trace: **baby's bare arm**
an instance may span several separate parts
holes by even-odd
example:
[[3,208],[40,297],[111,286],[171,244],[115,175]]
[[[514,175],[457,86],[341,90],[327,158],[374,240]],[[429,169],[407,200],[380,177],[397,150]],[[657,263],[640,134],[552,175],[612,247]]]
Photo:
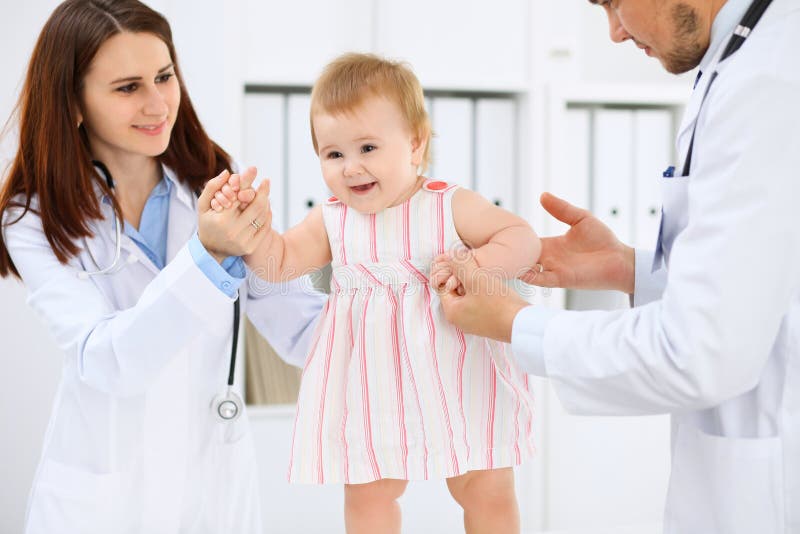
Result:
[[287,281],[310,273],[330,263],[331,259],[331,252],[322,214],[322,207],[318,206],[312,210],[302,222],[281,234],[271,228],[261,228],[270,232],[255,252],[244,258],[246,263],[257,276],[272,282]]
[[460,188],[453,196],[453,212],[455,227],[460,237],[473,251],[478,265],[483,268],[494,269],[505,278],[515,278],[535,264],[541,252],[541,241],[528,223],[524,219],[493,204],[475,192]]

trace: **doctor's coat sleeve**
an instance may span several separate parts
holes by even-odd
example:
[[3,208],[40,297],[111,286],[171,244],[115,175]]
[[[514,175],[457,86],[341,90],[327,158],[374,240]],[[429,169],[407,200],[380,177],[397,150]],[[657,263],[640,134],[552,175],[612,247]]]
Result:
[[[50,247],[36,213],[28,211],[17,223],[2,227],[13,260],[28,291],[28,303],[43,321],[65,354],[67,370],[75,369],[81,381],[102,392],[119,397],[133,396],[143,393],[173,356],[201,335],[220,339],[220,351],[231,338],[231,312],[233,300],[212,284],[194,261],[186,245],[147,285],[135,305],[127,309],[117,310],[90,277],[83,279],[77,275],[83,270],[77,258],[71,258],[67,264],[61,264]],[[9,210],[3,223],[16,220],[20,212]]]
[[249,273],[247,286],[248,290],[248,304],[247,309],[248,317],[261,335],[267,339],[276,352],[285,362],[298,367],[303,367],[309,354],[311,341],[322,310],[327,300],[327,295],[316,290],[308,276],[304,276],[291,281],[276,283],[271,283],[259,278],[254,273]]
[[[547,317],[541,341],[545,372],[566,409],[576,414],[650,414],[706,408],[748,391],[757,384],[783,319],[800,284],[800,227],[796,215],[800,192],[800,86],[781,78],[762,75],[741,83],[715,86],[716,97],[707,101],[706,120],[699,124],[692,175],[688,187],[688,226],[677,236],[672,248],[666,284],[660,299],[624,311],[566,311]],[[532,322],[515,321],[512,337],[524,338]],[[647,298],[634,297],[636,304],[658,296],[658,288]]]
[[[55,256],[44,234],[39,216],[30,210],[18,222],[2,227],[13,260],[28,290],[28,303],[43,321],[65,354],[67,372],[76,372],[82,382],[109,395],[124,397],[142,394],[177,353],[202,337],[219,345],[220,354],[228,354],[232,336],[232,299],[212,283],[194,261],[187,245],[147,284],[134,306],[119,311],[90,278],[82,279],[77,275],[83,270],[78,259],[74,258],[62,265]],[[265,299],[262,308],[274,308],[272,315],[285,312],[275,326],[277,339],[287,339],[282,349],[299,350],[309,320],[305,317],[298,318],[289,314],[294,294],[290,294],[281,302]],[[8,210],[3,222],[15,221],[21,210]]]

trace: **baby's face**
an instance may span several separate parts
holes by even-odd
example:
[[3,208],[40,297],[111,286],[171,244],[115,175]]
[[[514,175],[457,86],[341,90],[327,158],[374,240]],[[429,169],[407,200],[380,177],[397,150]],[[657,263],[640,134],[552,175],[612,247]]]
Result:
[[374,213],[406,201],[419,187],[418,170],[424,150],[424,143],[419,142],[409,128],[398,106],[385,98],[370,97],[350,113],[333,115],[323,113],[315,114],[312,118],[319,149],[319,156],[324,179],[333,194],[350,207],[362,213]]

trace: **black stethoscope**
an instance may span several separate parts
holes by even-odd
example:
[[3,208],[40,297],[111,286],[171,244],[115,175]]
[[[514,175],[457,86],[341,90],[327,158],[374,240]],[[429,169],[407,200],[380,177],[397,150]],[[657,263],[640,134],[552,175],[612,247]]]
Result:
[[[236,420],[243,412],[244,403],[241,397],[233,388],[234,382],[240,320],[240,301],[238,294],[234,302],[233,321],[233,330],[229,372],[226,390],[214,398],[211,404],[212,413],[222,422],[231,422]],[[95,271],[80,271],[77,276],[82,279],[87,279],[91,276],[110,274],[116,272],[121,268],[119,264],[121,256],[122,224],[114,213],[115,235],[115,254],[114,259],[109,267],[99,269]],[[103,174],[108,187],[112,190],[114,189],[114,181],[108,168],[101,161],[92,161],[93,165]],[[131,255],[127,263],[133,263],[137,260]]]
[[[721,63],[739,50],[759,21],[770,4],[772,0],[754,0],[749,7],[747,11],[739,24],[736,28],[717,64]],[[685,177],[690,175],[694,143],[698,120],[695,120],[689,147],[683,169],[683,176]],[[710,79],[703,96],[697,116],[699,118],[703,106],[711,88],[718,75],[716,68]]]

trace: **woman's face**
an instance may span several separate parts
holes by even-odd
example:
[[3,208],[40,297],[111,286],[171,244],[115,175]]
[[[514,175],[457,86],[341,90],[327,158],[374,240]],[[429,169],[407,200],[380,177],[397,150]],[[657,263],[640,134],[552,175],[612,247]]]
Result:
[[167,149],[180,102],[180,89],[168,47],[162,40],[153,34],[123,32],[110,38],[99,48],[85,76],[81,98],[82,109],[79,114],[88,135],[93,157],[105,161],[134,156],[154,157],[160,155]]

